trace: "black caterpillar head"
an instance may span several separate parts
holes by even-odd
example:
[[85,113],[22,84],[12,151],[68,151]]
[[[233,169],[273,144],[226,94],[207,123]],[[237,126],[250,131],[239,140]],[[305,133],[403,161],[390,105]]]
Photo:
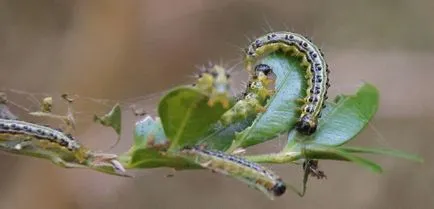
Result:
[[284,182],[282,180],[278,180],[276,184],[272,187],[271,191],[273,192],[274,196],[280,196],[284,194],[286,190],[286,186]]
[[317,121],[312,118],[311,115],[307,114],[300,118],[296,125],[296,127],[297,131],[305,135],[310,135],[314,133],[316,131],[317,127]]
[[256,73],[261,72],[265,73],[263,74],[267,76],[267,75],[272,72],[272,68],[268,65],[264,64],[259,64],[255,66],[255,71]]

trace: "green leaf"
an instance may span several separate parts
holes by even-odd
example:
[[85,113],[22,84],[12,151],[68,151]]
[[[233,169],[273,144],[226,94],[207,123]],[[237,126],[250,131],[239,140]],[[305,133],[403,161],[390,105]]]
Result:
[[182,169],[190,169],[199,168],[201,167],[183,158],[168,154],[169,153],[162,152],[153,148],[140,148],[133,151],[130,158],[129,162],[127,162],[126,168],[130,169],[135,168],[149,168],[168,167],[177,169],[181,170]]
[[101,117],[94,115],[94,122],[99,123],[104,126],[108,127],[112,127],[114,129],[118,136],[116,142],[110,147],[113,147],[117,145],[121,138],[121,109],[119,104],[116,104],[111,110],[110,112],[105,115]]
[[286,132],[294,127],[298,115],[297,108],[296,99],[301,98],[305,96],[305,90],[304,68],[299,65],[300,62],[298,58],[292,57],[288,57],[281,53],[277,53],[268,56],[261,60],[261,63],[269,65],[273,70],[273,72],[276,76],[276,93],[270,98],[266,107],[266,112],[259,114],[251,126],[237,135],[235,141],[230,150],[232,150],[240,146],[245,147],[261,143],[274,138],[280,134]]
[[246,119],[235,122],[226,126],[222,125],[221,123],[217,123],[212,126],[209,131],[206,135],[200,142],[207,145],[207,148],[217,150],[226,150],[229,148],[233,141],[237,132],[241,132],[242,131],[251,125],[255,118],[255,116],[250,116],[252,117],[247,117]]
[[107,127],[111,127],[114,129],[118,136],[121,134],[121,109],[119,104],[116,104],[111,110],[110,112],[101,117],[94,115],[94,122],[100,123],[102,125]]
[[171,142],[171,145],[169,151],[181,148],[181,147],[194,144],[205,134],[212,124],[217,122],[225,111],[221,104],[217,103],[211,107],[207,104],[209,97],[208,97],[200,91],[191,87],[180,87],[172,90],[164,96],[160,102],[158,109],[159,115],[161,118],[165,134]]
[[120,159],[125,166],[130,169],[135,168],[146,168],[169,167],[180,169],[187,169],[195,166],[184,159],[171,155],[165,152],[168,146],[168,141],[165,135],[161,122],[159,118],[154,119],[149,115],[135,124],[134,137],[134,144],[130,150],[130,151],[122,155]]
[[[328,102],[319,121],[318,131],[312,136],[311,143],[322,144],[324,145],[335,146],[341,145],[355,138],[356,135],[359,134],[372,118],[375,114],[378,108],[379,102],[379,94],[377,89],[371,84],[365,83],[358,91],[355,95],[341,95],[336,98],[334,103]],[[293,146],[297,144],[297,137],[296,130],[292,130],[288,137],[288,143],[285,150],[293,149]]]
[[422,163],[423,159],[419,156],[411,154],[406,153],[398,150],[387,149],[377,148],[370,148],[356,147],[343,146],[338,148],[346,152],[353,153],[373,154],[378,154],[401,158],[405,159]]
[[151,168],[166,167],[177,168],[179,169],[192,167],[192,164],[185,160],[174,156],[168,155],[165,151],[168,145],[168,141],[164,132],[163,127],[159,118],[154,119],[150,116],[146,116],[145,118],[137,122],[135,126],[134,133],[134,144],[130,151],[125,154],[121,157],[122,162],[130,169],[133,168]]
[[156,145],[164,145],[168,143],[167,137],[165,136],[164,131],[162,127],[161,120],[157,117],[155,121],[151,116],[148,116],[143,119],[139,121],[135,124],[134,137],[134,146],[137,148],[145,147],[151,143],[151,144]]
[[[219,103],[210,108],[207,104],[209,98],[199,91],[190,87],[180,87],[169,92],[160,102],[159,111],[162,118],[153,119],[149,116],[136,123],[134,134],[135,143],[131,150],[122,156],[123,162],[127,168],[145,168],[168,167],[179,169],[184,169],[199,168],[201,167],[187,160],[176,155],[176,153],[166,152],[168,141],[167,136],[172,135],[177,141],[172,140],[171,147],[181,147],[187,144],[196,143],[211,125],[210,124],[215,123],[225,111]],[[169,127],[167,130],[162,127]]]

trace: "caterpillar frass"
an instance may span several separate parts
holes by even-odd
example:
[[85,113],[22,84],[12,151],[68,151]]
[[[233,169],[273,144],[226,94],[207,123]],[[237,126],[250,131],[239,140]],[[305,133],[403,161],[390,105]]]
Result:
[[180,153],[186,156],[192,158],[192,160],[200,165],[204,168],[226,175],[234,177],[246,183],[250,186],[263,192],[271,199],[273,199],[284,194],[286,190],[286,185],[281,178],[272,171],[258,164],[246,160],[238,156],[230,155],[220,151],[208,150],[200,146],[194,146],[190,148],[186,147]]
[[218,65],[211,65],[205,69],[205,67],[201,68],[201,72],[197,76],[198,78],[197,82],[194,86],[208,94],[210,98],[208,102],[208,106],[213,106],[215,102],[220,102],[224,108],[229,108],[229,99],[230,97],[229,92],[230,88],[229,81],[230,76],[228,72],[222,67]]
[[[253,67],[259,59],[274,52],[280,51],[291,54],[290,55],[302,58],[301,66],[305,67],[306,73],[305,75],[307,84],[306,95],[302,100],[303,104],[301,108],[301,113],[296,124],[297,131],[305,135],[311,135],[316,131],[318,119],[324,106],[327,96],[327,92],[329,85],[329,71],[328,66],[320,49],[304,36],[290,32],[273,32],[260,37],[250,44],[246,51],[245,62],[246,69],[252,76],[254,73]],[[255,67],[256,70],[265,70],[266,66]]]
[[116,160],[117,156],[116,155],[100,153],[95,153],[84,147],[70,135],[49,127],[44,126],[19,120],[16,120],[0,118],[0,149],[9,152],[18,154],[29,155],[49,159],[54,163],[60,166],[68,168],[74,167],[81,168],[85,165],[104,172],[104,168],[110,167],[119,172],[115,175],[125,176],[129,176],[124,174],[125,170],[121,164]]

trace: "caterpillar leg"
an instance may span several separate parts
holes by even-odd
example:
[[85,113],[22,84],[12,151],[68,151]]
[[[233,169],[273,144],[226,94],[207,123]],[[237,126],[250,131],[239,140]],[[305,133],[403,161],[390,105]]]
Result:
[[255,109],[257,113],[261,113],[266,111],[266,108],[260,105],[257,105]]
[[304,104],[306,102],[304,98],[298,98],[294,101],[296,101],[296,103],[300,104]]

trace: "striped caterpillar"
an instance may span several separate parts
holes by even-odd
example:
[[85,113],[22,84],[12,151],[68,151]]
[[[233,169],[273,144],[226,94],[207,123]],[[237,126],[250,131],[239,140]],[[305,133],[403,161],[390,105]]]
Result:
[[75,153],[76,158],[81,162],[85,161],[84,160],[86,150],[70,135],[54,129],[47,127],[35,124],[17,120],[9,120],[0,118],[0,134],[4,135],[19,136],[28,136],[22,138],[31,138],[50,141],[51,142],[59,145],[70,151]]
[[225,68],[218,65],[210,65],[207,69],[206,67],[201,68],[201,72],[197,75],[198,79],[196,84],[194,84],[195,87],[203,91],[210,96],[208,103],[209,106],[213,106],[215,102],[220,102],[225,109],[229,107],[229,88],[230,90],[229,81],[230,75],[226,72]]
[[[329,71],[328,66],[320,49],[309,40],[303,36],[295,33],[287,32],[273,32],[260,37],[250,44],[246,51],[245,66],[248,72],[252,75],[254,70],[253,67],[260,58],[274,52],[281,51],[288,53],[292,56],[302,57],[301,66],[305,67],[306,73],[306,79],[307,83],[306,96],[301,100],[303,103],[301,110],[302,111],[296,124],[297,131],[305,135],[311,135],[316,131],[317,127],[318,119],[325,104],[327,97],[327,92],[329,85]],[[264,66],[259,67],[264,69]]]
[[55,129],[19,120],[6,119],[0,118],[0,149],[13,153],[21,154],[25,154],[38,157],[50,159],[54,163],[63,167],[69,168],[73,167],[82,168],[84,164],[104,172],[104,168],[109,167],[113,168],[116,171],[121,171],[115,175],[128,176],[124,174],[125,170],[121,164],[116,160],[117,156],[111,154],[95,153],[84,147],[70,135]]
[[222,116],[221,121],[225,126],[229,124],[245,118],[251,115],[254,115],[260,112],[264,112],[265,110],[264,106],[268,98],[272,95],[274,91],[267,88],[273,81],[267,77],[268,72],[259,72],[248,82],[246,91],[242,95],[233,107]]
[[230,155],[220,151],[207,150],[200,146],[194,146],[190,148],[186,147],[180,153],[186,157],[189,157],[204,168],[226,175],[232,176],[246,183],[250,186],[263,192],[271,199],[284,194],[286,190],[286,185],[281,178],[272,171],[258,164],[246,160],[238,156]]

